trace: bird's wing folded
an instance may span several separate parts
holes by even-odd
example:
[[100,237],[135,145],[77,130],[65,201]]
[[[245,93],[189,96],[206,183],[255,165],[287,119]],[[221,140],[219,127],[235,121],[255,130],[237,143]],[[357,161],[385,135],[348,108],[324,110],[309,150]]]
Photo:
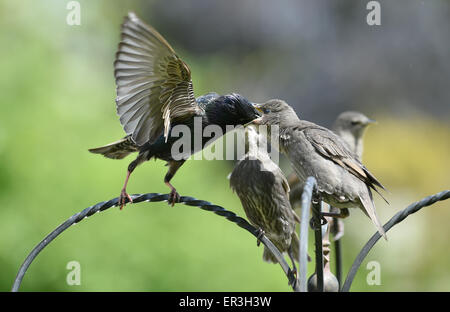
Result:
[[121,39],[114,63],[117,95],[116,102],[117,113],[120,117],[120,121],[126,133],[130,135],[137,145],[142,145],[147,142],[156,140],[163,133],[167,140],[170,123],[176,120],[181,120],[198,113],[203,112],[195,100],[189,67],[178,57],[173,49],[163,37],[154,29],[142,21],[133,13],[129,13],[125,18],[121,31]]
[[319,153],[324,157],[329,159],[344,168],[378,192],[374,186],[377,186],[385,189],[383,185],[379,182],[348,148],[342,139],[327,129],[320,127],[311,127],[304,130],[304,134],[308,140],[316,150]]

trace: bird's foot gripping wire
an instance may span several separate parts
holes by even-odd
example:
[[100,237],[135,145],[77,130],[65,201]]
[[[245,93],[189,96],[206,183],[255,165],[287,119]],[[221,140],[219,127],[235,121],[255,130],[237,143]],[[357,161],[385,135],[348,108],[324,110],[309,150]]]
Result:
[[[297,268],[295,264],[295,257],[293,253],[293,251],[292,244],[289,248],[288,253],[290,259],[293,267],[292,272],[295,277],[296,282],[298,279],[297,272]],[[306,256],[309,258],[309,255]],[[309,259],[308,261],[310,261]],[[294,284],[293,286],[295,286]]]
[[260,228],[258,228],[257,231],[257,246],[259,247],[261,243],[261,240],[260,240],[265,234],[264,230],[263,230]]
[[296,288],[296,285],[298,280],[297,276],[297,272],[296,268],[293,270],[292,271],[289,267],[288,271],[287,276],[288,274],[288,285],[293,286],[291,287]]
[[342,219],[338,218],[333,218],[332,221],[331,231],[333,235],[333,240],[336,241],[337,241],[343,237],[345,232],[344,229],[344,223]]
[[176,202],[177,204],[180,200],[180,196],[178,192],[177,192],[175,188],[172,188],[170,194],[169,192],[168,201],[167,199],[168,204],[172,206],[173,207]]
[[322,212],[321,215],[324,216],[336,218],[342,218],[340,219],[347,218],[350,214],[348,208],[343,208],[339,209],[339,212],[335,211],[329,212]]
[[318,223],[314,217],[310,219],[310,225],[311,229],[315,229],[320,227],[328,223],[328,222],[325,217],[325,216],[321,214],[320,217],[320,224],[316,224]]
[[122,210],[124,206],[125,206],[127,202],[132,203],[133,201],[131,197],[126,191],[125,189],[122,189],[119,198],[118,203],[120,206],[120,210]]
[[344,208],[340,209],[335,207],[331,207],[330,212],[330,213],[335,214],[334,215],[330,222],[331,232],[333,235],[333,240],[336,241],[340,240],[344,235],[344,223],[342,219],[348,217],[349,215],[349,210]]

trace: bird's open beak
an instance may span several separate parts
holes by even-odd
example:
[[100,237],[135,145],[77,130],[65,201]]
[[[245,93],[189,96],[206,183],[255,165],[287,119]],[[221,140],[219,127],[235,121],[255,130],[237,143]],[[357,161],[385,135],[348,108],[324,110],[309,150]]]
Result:
[[261,106],[263,104],[252,103],[253,107],[261,114],[263,114],[263,112]]
[[252,104],[253,106],[259,114],[259,117],[251,121],[249,124],[253,124],[258,125],[261,123],[262,119],[263,112],[261,108],[261,104],[253,103]]

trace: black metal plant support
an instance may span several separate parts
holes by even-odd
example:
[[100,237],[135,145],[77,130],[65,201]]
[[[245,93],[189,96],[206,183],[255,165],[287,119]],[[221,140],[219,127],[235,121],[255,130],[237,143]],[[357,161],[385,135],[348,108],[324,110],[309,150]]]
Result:
[[[306,278],[307,268],[308,231],[310,206],[313,201],[313,220],[315,224],[316,258],[316,269],[318,289],[323,291],[323,264],[322,241],[321,216],[320,211],[321,203],[314,203],[313,198],[316,182],[313,177],[309,177],[306,182],[302,196],[302,206],[300,230],[300,250],[299,277],[296,281],[294,274],[282,255],[269,239],[244,219],[222,207],[203,200],[199,200],[188,196],[181,196],[180,203],[190,206],[194,206],[204,210],[213,212],[218,215],[224,217],[228,220],[245,229],[262,242],[276,257],[288,279],[294,291],[307,291],[307,282]],[[71,217],[48,235],[34,248],[24,261],[19,270],[11,291],[18,291],[24,276],[31,263],[44,248],[60,234],[72,225],[98,212],[117,206],[118,197],[89,207]],[[401,222],[409,215],[418,211],[422,208],[433,204],[438,201],[450,198],[450,189],[428,197],[412,204],[405,209],[397,213],[384,227],[386,232],[395,225]],[[341,291],[348,291],[359,267],[366,256],[381,236],[376,232],[358,255],[349,272]],[[167,201],[169,194],[149,193],[132,195],[133,203],[146,202],[156,202]]]
[[317,291],[323,292],[324,288],[324,273],[323,271],[324,267],[323,256],[322,233],[322,220],[321,216],[322,210],[322,202],[313,202],[313,210],[312,208],[313,216],[313,225],[315,237],[315,268],[316,268],[315,272],[317,280]]
[[[194,206],[204,210],[213,212],[218,215],[223,217],[249,232],[261,241],[274,255],[277,259],[288,279],[289,283],[292,287],[294,291],[298,291],[298,284],[291,269],[280,252],[265,235],[261,235],[260,231],[247,222],[246,220],[229,211],[222,207],[203,200],[199,200],[188,196],[181,196],[179,203],[189,206]],[[29,266],[41,251],[52,241],[69,227],[96,213],[109,209],[118,205],[118,197],[107,201],[101,202],[87,208],[71,217],[49,234],[39,243],[34,248],[27,257],[19,269],[12,288],[12,292],[17,292],[19,289],[24,276]],[[167,201],[169,194],[151,193],[139,194],[131,195],[134,204],[141,202],[156,202]]]
[[[401,222],[407,217],[423,208],[431,205],[439,201],[445,200],[450,198],[450,190],[446,190],[436,194],[426,197],[423,199],[410,205],[406,208],[400,211],[391,218],[383,227],[387,233],[392,227]],[[365,245],[360,252],[354,261],[350,269],[344,284],[341,289],[342,292],[348,292],[356,274],[361,264],[369,252],[378,241],[382,237],[377,231]]]
[[[313,216],[312,220],[315,236],[315,255],[316,263],[315,263],[317,282],[317,291],[324,291],[324,283],[322,237],[322,218],[320,213],[322,208],[321,203],[314,202],[313,197],[313,192],[316,185],[316,181],[313,177],[309,177],[305,183],[302,198],[301,226],[300,227],[300,262],[306,258],[307,246],[308,238],[307,223],[309,219],[309,212],[312,201],[313,205]],[[392,227],[401,222],[408,216],[418,211],[423,208],[431,205],[437,202],[450,198],[450,190],[446,190],[427,197],[410,205],[393,216],[384,226],[385,232],[389,231]],[[372,248],[377,243],[381,236],[377,231],[365,245],[358,255],[349,271],[344,284],[340,289],[341,292],[348,292],[356,274],[361,264]],[[300,273],[299,277],[300,291],[307,291],[306,268],[306,261],[303,267],[300,263]],[[341,263],[337,263],[337,270],[339,275],[338,280],[340,285]],[[341,246],[339,244],[339,254],[336,259],[339,262],[341,262],[340,253]]]

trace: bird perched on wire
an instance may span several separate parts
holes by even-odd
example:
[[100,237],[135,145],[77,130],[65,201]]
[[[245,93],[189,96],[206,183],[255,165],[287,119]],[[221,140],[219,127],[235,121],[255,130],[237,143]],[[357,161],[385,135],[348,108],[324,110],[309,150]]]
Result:
[[[335,133],[339,135],[348,146],[350,150],[354,153],[360,162],[362,162],[363,149],[363,137],[368,125],[376,123],[376,121],[359,112],[353,111],[347,111],[340,114],[337,118],[332,128]],[[342,219],[333,218],[332,227],[332,231],[335,241],[343,237],[344,233],[344,223]],[[332,207],[332,211],[336,208]]]
[[[289,200],[289,186],[286,179],[281,170],[270,158],[266,150],[267,144],[265,138],[257,132],[253,125],[246,128],[246,148],[247,152],[242,159],[238,162],[230,175],[230,187],[239,197],[246,215],[251,223],[258,228],[261,234],[265,234],[282,253],[287,252],[293,264],[294,270],[296,272],[294,259],[298,261],[299,255],[299,240],[295,230],[296,222],[301,221],[291,207]],[[263,254],[263,260],[274,263],[279,262],[265,246]]]
[[[102,147],[90,149],[91,153],[97,153],[113,159],[121,159],[134,152],[138,153],[137,157],[129,164],[126,178],[119,199],[121,209],[131,197],[127,194],[126,189],[130,175],[138,165],[155,157],[168,162],[169,169],[163,181],[171,190],[168,201],[172,205],[179,200],[179,194],[169,181],[190,155],[203,148],[212,141],[211,136],[203,137],[203,128],[212,125],[218,126],[224,133],[232,126],[247,123],[260,116],[251,103],[241,95],[235,94],[220,96],[214,92],[195,98],[190,70],[187,64],[181,60],[166,40],[153,28],[142,21],[133,13],[128,13],[121,27],[121,39],[114,64],[117,96],[116,107],[122,125],[127,135],[122,139]],[[190,131],[185,141],[190,141],[195,144],[185,145],[186,149],[181,151],[182,156],[173,154],[172,147],[181,134],[173,135],[173,130],[177,125],[187,126]],[[196,121],[200,129],[196,129]]]
[[381,235],[386,238],[385,232],[376,213],[371,190],[375,190],[379,194],[377,187],[385,189],[381,184],[358,159],[356,155],[349,148],[342,138],[328,129],[304,120],[300,120],[294,110],[284,101],[275,99],[256,106],[264,115],[252,122],[256,124],[271,126],[275,125],[279,127],[280,150],[288,157],[297,176],[302,182],[309,176],[316,177],[318,190],[322,200],[334,207],[342,209],[341,217],[346,217],[348,212],[346,208],[359,208],[370,218]]
[[[359,112],[353,111],[346,111],[339,114],[334,123],[332,129],[335,133],[341,137],[343,141],[347,144],[349,148],[356,156],[360,162],[362,162],[363,146],[363,138],[365,131],[370,124],[376,123],[376,121]],[[301,198],[301,194],[303,190],[303,187],[294,171],[287,177],[291,191],[291,195],[290,199],[292,205]],[[336,241],[343,235],[343,223],[340,218],[336,227],[338,232],[334,232]]]
[[[367,117],[363,114],[359,112],[353,111],[347,111],[338,115],[333,125],[332,130],[343,139],[343,141],[347,144],[349,148],[357,157],[359,161],[362,161],[363,147],[363,138],[365,131],[370,124],[376,123],[376,121]],[[298,177],[293,173],[288,176],[288,180],[291,188],[299,182]]]

